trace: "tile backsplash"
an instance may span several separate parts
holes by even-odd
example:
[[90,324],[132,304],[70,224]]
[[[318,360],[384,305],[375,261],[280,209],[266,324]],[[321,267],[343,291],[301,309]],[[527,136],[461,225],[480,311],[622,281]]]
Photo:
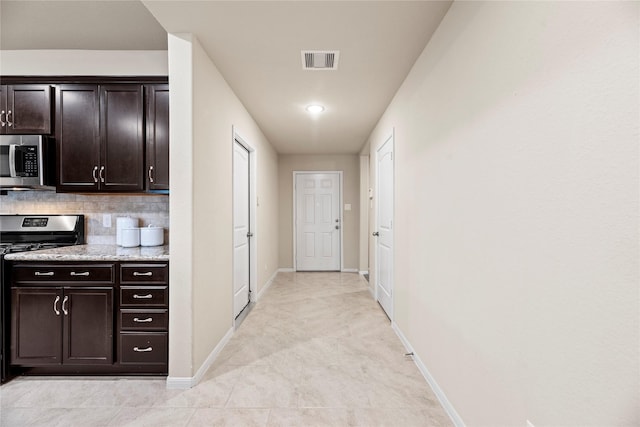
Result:
[[[116,244],[116,218],[122,216],[127,216],[138,218],[140,227],[151,225],[164,227],[164,243],[169,244],[169,195],[137,195],[69,194],[46,191],[10,191],[5,195],[0,196],[0,214],[85,214],[85,233],[87,243],[100,244]],[[111,215],[111,227],[103,227],[104,215]]]

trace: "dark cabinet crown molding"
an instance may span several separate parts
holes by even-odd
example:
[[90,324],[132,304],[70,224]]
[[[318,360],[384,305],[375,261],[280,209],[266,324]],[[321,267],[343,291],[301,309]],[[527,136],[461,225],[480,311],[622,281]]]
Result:
[[54,84],[72,84],[76,83],[89,84],[135,83],[140,84],[155,84],[168,83],[168,76],[0,76],[0,84],[31,84],[35,83]]

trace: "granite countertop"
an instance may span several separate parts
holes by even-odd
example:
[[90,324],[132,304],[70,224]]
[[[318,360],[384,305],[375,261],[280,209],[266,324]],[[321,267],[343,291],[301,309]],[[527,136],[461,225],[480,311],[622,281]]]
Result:
[[22,252],[4,255],[6,260],[17,261],[169,261],[169,245],[150,247],[140,247],[126,248],[114,245],[86,244],[58,248],[26,252]]

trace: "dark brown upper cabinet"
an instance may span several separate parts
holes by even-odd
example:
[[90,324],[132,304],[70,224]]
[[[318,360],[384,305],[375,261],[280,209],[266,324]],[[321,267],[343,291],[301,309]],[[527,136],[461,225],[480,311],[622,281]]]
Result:
[[165,190],[169,190],[169,87],[167,84],[145,85],[146,97],[146,175],[145,180],[147,189],[152,191]]
[[143,88],[142,84],[113,84],[101,85],[63,84],[56,87],[56,127],[58,178],[57,190],[65,192],[89,192],[102,191],[125,192],[139,192],[144,190],[144,119]]
[[51,86],[46,84],[26,84],[22,85],[0,85],[0,134],[50,134],[52,130],[51,127],[52,105],[51,92]]

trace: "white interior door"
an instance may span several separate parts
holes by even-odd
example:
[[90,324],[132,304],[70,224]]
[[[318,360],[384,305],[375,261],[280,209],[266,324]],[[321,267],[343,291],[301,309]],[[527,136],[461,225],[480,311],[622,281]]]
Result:
[[234,140],[233,163],[233,239],[234,243],[233,264],[234,317],[238,316],[249,303],[250,297],[250,240],[251,234],[250,225],[249,178],[250,174],[249,161],[249,150]]
[[392,134],[378,150],[376,158],[377,164],[377,205],[377,230],[373,234],[377,236],[376,241],[376,293],[378,301],[390,319],[393,319],[393,221],[394,187],[393,178],[394,174],[393,153],[393,136]]
[[340,172],[305,173],[296,172],[295,178],[296,264],[296,269],[300,271],[339,271],[341,267],[341,248],[340,185]]

